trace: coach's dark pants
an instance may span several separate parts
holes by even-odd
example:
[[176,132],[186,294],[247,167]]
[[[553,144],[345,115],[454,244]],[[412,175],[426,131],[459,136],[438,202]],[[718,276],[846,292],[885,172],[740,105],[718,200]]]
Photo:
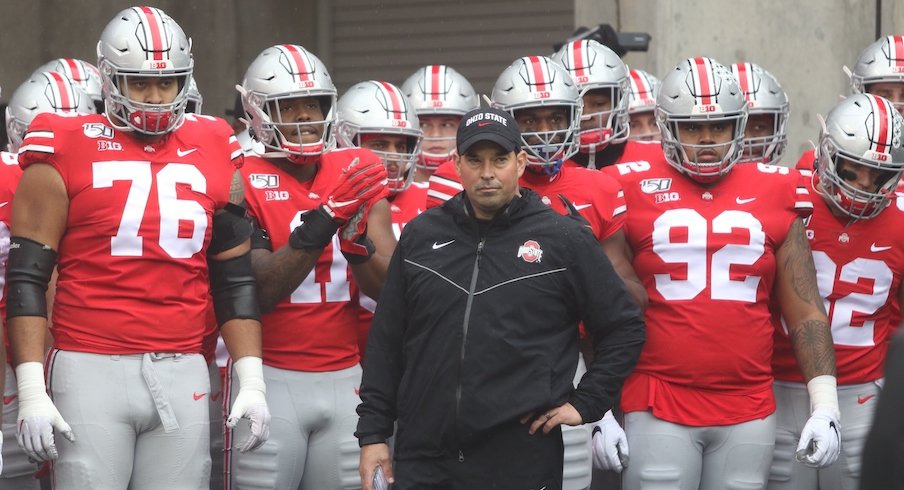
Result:
[[392,490],[462,490],[485,489],[512,490],[560,490],[563,470],[563,445],[561,431],[558,427],[547,436],[539,432],[533,435],[528,434],[528,426],[515,422],[486,435],[477,444],[462,449],[462,458],[456,453],[446,458],[407,460],[397,460],[394,464],[395,480]]

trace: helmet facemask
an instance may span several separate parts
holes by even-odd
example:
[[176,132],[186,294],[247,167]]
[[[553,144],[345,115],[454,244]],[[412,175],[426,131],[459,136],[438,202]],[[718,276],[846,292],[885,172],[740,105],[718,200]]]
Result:
[[742,155],[739,162],[756,162],[771,163],[778,162],[783,155],[787,144],[787,135],[785,129],[788,113],[786,108],[784,111],[776,110],[768,110],[750,111],[747,124],[748,128],[755,121],[754,116],[763,114],[772,116],[771,121],[772,130],[769,135],[744,137]]
[[[580,125],[579,142],[579,150],[583,153],[595,153],[603,150],[611,143],[619,144],[627,140],[629,132],[629,121],[627,109],[627,79],[624,79],[620,87],[612,85],[587,89],[582,95],[584,102]],[[587,97],[598,97],[600,94],[608,97],[610,104],[610,109],[605,111],[589,112],[590,108],[587,102]]]
[[[657,121],[663,136],[663,147],[667,161],[694,180],[701,183],[712,183],[727,175],[735,163],[739,161],[743,147],[742,143],[747,116],[746,112],[733,115],[721,115],[701,118],[697,117],[684,118],[667,116],[661,111],[657,110]],[[707,143],[682,143],[682,131],[689,131],[689,124],[721,123],[730,125],[731,139],[723,142]],[[711,160],[699,158],[714,153],[718,154],[724,151],[721,157]]]
[[[386,132],[377,133],[359,133],[354,136],[354,146],[368,148],[382,160],[387,172],[387,189],[393,194],[405,191],[413,181],[421,143],[421,138],[417,136]],[[401,152],[380,150],[366,144],[369,141],[378,139],[384,136],[397,136],[405,137],[406,144],[406,152]]]
[[[829,202],[837,209],[854,220],[874,218],[895,198],[895,190],[904,170],[904,162],[890,168],[868,159],[845,152],[838,147],[831,138],[825,136],[821,139],[817,157],[817,175],[821,193],[829,198]],[[857,178],[852,166],[862,166],[878,172],[875,182],[877,188],[873,191],[862,190],[850,182]]]
[[[168,133],[177,128],[182,123],[188,98],[187,81],[191,75],[191,70],[178,75],[169,73],[150,75],[143,73],[127,73],[122,70],[115,71],[109,64],[102,63],[101,68],[105,83],[105,90],[111,90],[105,98],[107,114],[113,124],[121,129],[129,128],[140,133],[148,135],[160,135]],[[176,95],[172,101],[159,103],[147,103],[133,100],[129,92],[130,81],[133,83],[154,78],[160,79],[173,78],[178,88]]]
[[[527,154],[527,165],[536,168],[540,168],[550,175],[557,173],[564,162],[578,152],[579,146],[577,139],[580,131],[579,124],[581,109],[581,103],[567,104],[560,104],[551,105],[529,106],[512,109],[513,116],[521,128],[521,147]],[[539,109],[550,108],[548,109],[561,108],[566,112],[564,116],[565,124],[564,128],[545,131],[525,131],[525,125],[522,121],[526,117],[523,111],[535,108]]]
[[[316,96],[299,96],[295,94],[285,94],[265,96],[245,93],[243,97],[246,114],[251,122],[252,132],[268,151],[261,156],[273,158],[284,158],[293,163],[300,164],[316,163],[324,153],[336,147],[333,134],[335,94]],[[319,105],[321,114],[319,117],[299,121],[292,108],[293,104],[303,104],[309,99],[315,99]],[[313,141],[304,141],[313,133],[318,138]]]

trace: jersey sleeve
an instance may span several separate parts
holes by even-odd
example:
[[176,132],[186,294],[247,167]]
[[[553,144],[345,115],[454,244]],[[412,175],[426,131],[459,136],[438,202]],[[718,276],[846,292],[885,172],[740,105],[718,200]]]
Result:
[[813,174],[807,171],[801,172],[791,169],[791,176],[794,181],[794,207],[795,211],[800,218],[805,219],[809,217],[813,212],[814,208],[810,191],[809,180]]
[[244,154],[240,143],[235,135],[231,134],[228,141],[229,145],[230,156],[234,169],[240,169],[244,164]]
[[452,161],[447,161],[438,167],[429,180],[429,187],[427,193],[426,208],[429,209],[441,205],[463,190],[463,188]]
[[799,159],[795,167],[796,169],[800,170],[804,170],[811,171],[815,170],[815,150],[811,149],[804,152]]
[[601,234],[603,240],[615,234],[624,227],[626,218],[627,206],[622,185],[616,180],[608,174],[599,173],[601,190],[600,195],[601,201],[605,202],[605,207],[607,216],[606,225]]
[[61,155],[66,147],[65,139],[66,131],[61,127],[62,118],[49,113],[44,113],[36,116],[30,124],[19,150],[19,165],[23,170],[35,163],[46,163],[56,168],[59,173],[64,173],[60,164],[62,160]]

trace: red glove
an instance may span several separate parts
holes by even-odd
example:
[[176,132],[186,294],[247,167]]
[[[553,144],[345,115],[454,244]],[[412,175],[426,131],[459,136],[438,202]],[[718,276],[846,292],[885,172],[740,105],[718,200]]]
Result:
[[321,203],[324,210],[331,218],[340,224],[344,224],[357,213],[365,205],[379,195],[386,192],[387,174],[384,166],[378,158],[374,161],[361,163],[357,156],[341,173],[334,188]]

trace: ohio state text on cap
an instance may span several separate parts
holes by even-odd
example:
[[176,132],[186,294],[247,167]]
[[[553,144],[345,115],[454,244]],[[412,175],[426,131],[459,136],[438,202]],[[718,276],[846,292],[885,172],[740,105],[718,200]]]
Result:
[[521,144],[521,133],[511,113],[494,108],[477,108],[464,115],[458,128],[456,141],[458,154],[463,155],[475,144],[482,141],[491,141],[499,145],[506,151],[513,151],[519,149]]

